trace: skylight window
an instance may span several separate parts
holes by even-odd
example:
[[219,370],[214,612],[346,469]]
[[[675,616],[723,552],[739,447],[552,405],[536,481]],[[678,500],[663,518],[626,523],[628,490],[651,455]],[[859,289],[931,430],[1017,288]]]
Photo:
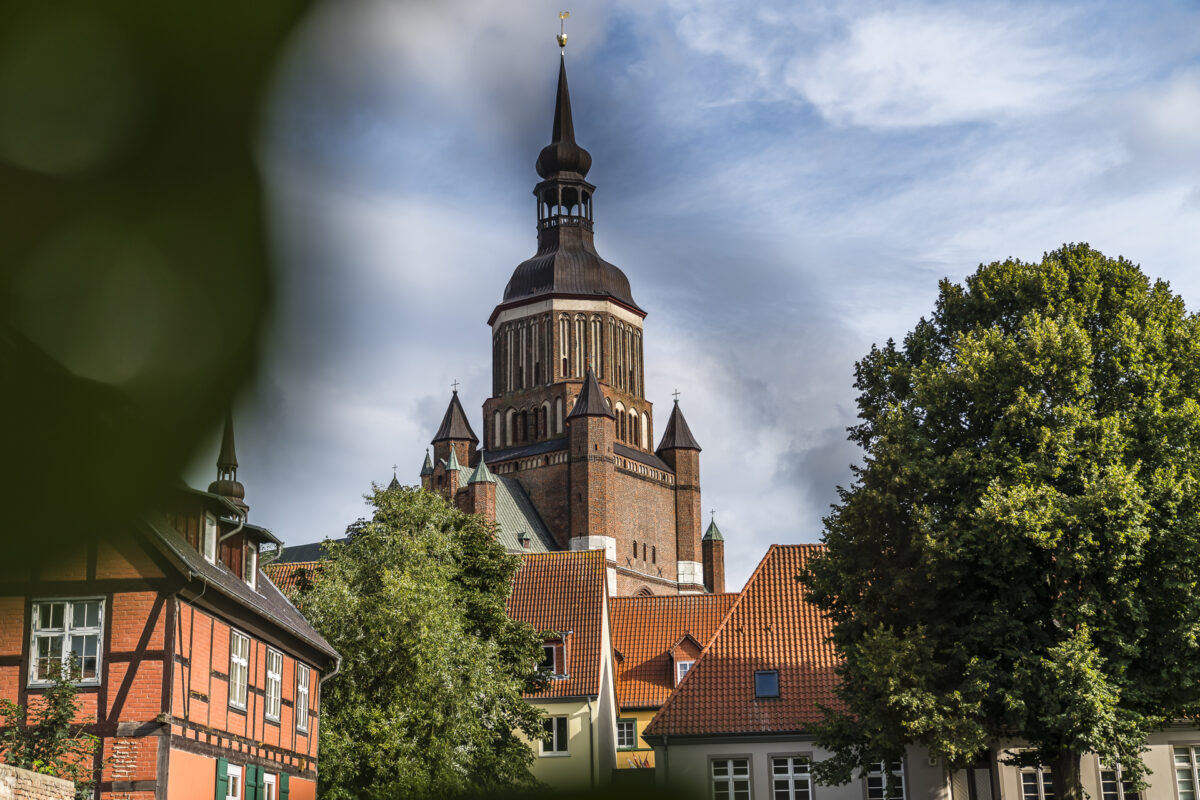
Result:
[[767,671],[755,671],[755,698],[776,698],[780,696],[779,687],[779,674],[777,670],[771,670]]

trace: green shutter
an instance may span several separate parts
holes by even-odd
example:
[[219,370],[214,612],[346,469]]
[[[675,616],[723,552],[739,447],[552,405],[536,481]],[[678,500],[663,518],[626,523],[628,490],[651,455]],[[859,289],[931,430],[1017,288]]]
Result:
[[289,774],[281,771],[278,776],[278,796],[279,800],[288,800],[289,794]]
[[261,800],[261,795],[258,790],[258,773],[259,768],[253,765],[247,764],[244,769],[245,779],[244,796],[244,800]]
[[225,800],[228,793],[228,761],[223,758],[217,758],[216,786],[215,795],[216,800]]
[[255,794],[256,800],[265,800],[266,793],[265,792],[265,766],[258,766],[256,773],[256,783]]

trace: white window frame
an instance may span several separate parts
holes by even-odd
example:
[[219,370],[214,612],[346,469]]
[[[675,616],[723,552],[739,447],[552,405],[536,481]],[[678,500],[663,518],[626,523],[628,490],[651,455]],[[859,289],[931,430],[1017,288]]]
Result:
[[[1020,788],[1020,797],[1024,800],[1031,798],[1035,800],[1056,800],[1057,796],[1053,773],[1050,768],[1038,767],[1024,767],[1019,770]],[[1027,777],[1031,779],[1033,786],[1036,790],[1036,795],[1027,791],[1028,786]],[[1045,791],[1049,782],[1049,792]]]
[[216,564],[217,560],[217,555],[219,535],[219,529],[216,517],[211,514],[206,512],[204,516],[204,527],[202,532],[201,551],[203,556],[208,563]]
[[887,777],[882,761],[874,763],[871,767],[863,776],[867,800],[906,800],[907,792],[904,759],[892,762],[892,773],[896,777],[900,792],[899,795],[887,795]]
[[[264,714],[265,718],[276,722],[280,721],[283,660],[282,652],[267,647],[265,663],[266,681],[264,697]],[[277,662],[273,670],[273,660]]]
[[263,777],[264,787],[264,800],[278,800],[277,785],[277,775],[274,773],[264,773]]
[[244,547],[243,570],[243,580],[252,590],[256,590],[256,583],[258,556],[258,546],[246,540]]
[[680,659],[675,662],[676,670],[675,683],[677,687],[680,684],[686,675],[695,664],[695,659]]
[[295,713],[296,729],[302,732],[308,732],[311,680],[311,673],[309,667],[301,662],[297,661],[296,666],[296,690],[294,708]]
[[242,766],[229,763],[227,766],[227,785],[226,800],[242,800],[243,792],[243,770]]
[[[236,630],[230,628],[229,648],[230,662],[228,684],[228,704],[232,707],[245,711],[247,707],[249,676],[250,637]],[[245,655],[239,654],[239,644],[244,645]]]
[[[72,683],[82,686],[98,685],[102,682],[105,609],[104,597],[37,598],[31,601],[29,633],[30,651],[29,668],[27,679],[27,686],[52,686],[58,677],[38,678],[39,649],[38,639],[59,639],[59,662],[65,668],[70,662],[70,654],[75,651],[72,645],[74,637],[96,637],[96,664],[94,677],[80,678]],[[97,625],[93,626],[74,626],[74,603],[98,603]],[[61,627],[40,627],[40,606],[48,604],[63,604],[63,618]]]
[[750,772],[751,759],[748,755],[740,757],[723,757],[710,759],[709,777],[712,800],[752,800],[752,784]]
[[[1176,744],[1172,743],[1172,762],[1175,775],[1176,788],[1178,800],[1197,800],[1200,787],[1200,745],[1194,744]],[[1180,777],[1185,777],[1191,785],[1185,788],[1180,784]]]
[[[783,796],[788,800],[811,800],[812,794],[811,758],[806,755],[793,754],[789,755],[772,755],[769,759],[771,767],[771,800],[780,800]],[[796,791],[799,785],[803,786],[803,791]],[[780,787],[780,782],[786,785]]]
[[543,718],[543,725],[545,729],[545,736],[539,740],[539,757],[562,757],[569,756],[569,740],[570,736],[569,725],[569,717],[560,715],[558,716],[548,716]]
[[[636,718],[621,718],[617,720],[617,750],[632,750],[637,748],[637,722]],[[622,725],[628,725],[628,744],[622,744]]]
[[[1099,777],[1100,800],[1141,800],[1142,793],[1131,788],[1127,790],[1125,786],[1131,782],[1123,779],[1123,772],[1119,763],[1111,769],[1097,758]],[[1106,783],[1113,785],[1111,790],[1106,789]]]

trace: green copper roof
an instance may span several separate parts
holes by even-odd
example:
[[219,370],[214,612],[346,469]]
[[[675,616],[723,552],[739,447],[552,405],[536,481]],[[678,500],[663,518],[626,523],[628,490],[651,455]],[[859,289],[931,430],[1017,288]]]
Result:
[[462,469],[457,457],[455,448],[451,448],[449,457],[446,463],[446,470],[457,469]]
[[[519,482],[502,476],[497,476],[488,469],[496,485],[496,518],[499,540],[509,552],[520,553],[528,552],[541,553],[560,550],[534,505]],[[459,486],[465,481],[469,482],[473,472],[470,468],[459,465]],[[529,547],[522,542],[523,537],[529,540]]]
[[710,521],[710,523],[703,537],[704,540],[715,541],[724,541],[724,538],[716,524],[715,525],[715,519]]
[[487,466],[481,453],[479,463],[471,475],[468,482],[469,484],[484,483],[497,483],[497,479]]

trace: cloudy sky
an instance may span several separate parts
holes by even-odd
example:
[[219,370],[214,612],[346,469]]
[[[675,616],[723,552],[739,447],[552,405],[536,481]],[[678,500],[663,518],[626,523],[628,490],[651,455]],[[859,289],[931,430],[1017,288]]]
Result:
[[[739,588],[770,542],[814,542],[857,453],[844,439],[855,414],[852,365],[876,342],[902,337],[932,306],[938,278],[962,279],[979,264],[1011,256],[1033,261],[1067,241],[1086,241],[1109,255],[1126,255],[1200,308],[1200,9],[1194,2],[990,3],[572,0],[567,58],[578,139],[593,154],[597,248],[629,276],[636,301],[646,310],[646,385],[662,426],[674,389],[701,445],[704,501],[725,533],[730,587]],[[475,428],[490,384],[488,316],[515,266],[535,251],[533,162],[551,133],[559,4],[342,0],[317,7],[281,62],[261,149],[278,255],[278,291],[268,364],[237,402],[238,453],[253,519],[293,545],[339,535],[364,509],[361,495],[398,465],[400,480],[413,483],[456,379]],[[191,482],[208,483],[216,440],[195,458]]]

